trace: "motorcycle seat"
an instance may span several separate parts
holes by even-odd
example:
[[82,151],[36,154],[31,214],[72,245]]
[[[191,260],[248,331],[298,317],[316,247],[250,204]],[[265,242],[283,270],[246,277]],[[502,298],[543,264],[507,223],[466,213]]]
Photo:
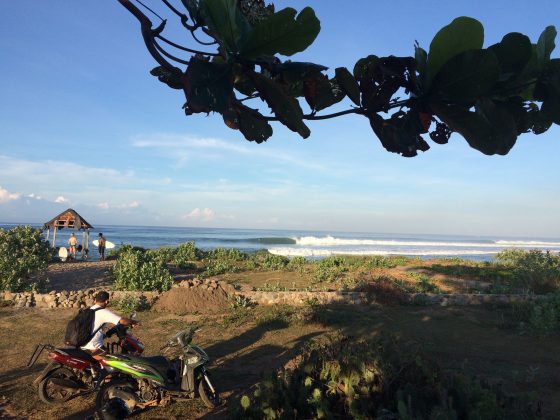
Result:
[[146,361],[152,366],[155,368],[166,377],[167,371],[169,367],[169,363],[167,359],[165,357],[161,356],[150,356],[148,357],[142,357],[142,359]]
[[80,359],[85,360],[91,363],[97,363],[97,361],[92,357],[90,353],[79,348],[70,347],[66,347],[64,348],[60,348],[60,350],[68,354],[72,357]]

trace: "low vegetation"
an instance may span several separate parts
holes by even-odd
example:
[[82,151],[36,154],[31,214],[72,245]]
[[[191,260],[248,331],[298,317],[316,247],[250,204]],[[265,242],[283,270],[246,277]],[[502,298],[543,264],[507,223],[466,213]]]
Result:
[[123,245],[120,249],[119,256],[111,271],[114,282],[114,289],[119,290],[146,291],[158,290],[156,291],[165,291],[170,289],[173,283],[173,278],[166,265],[162,260],[152,253],[146,252]]
[[504,394],[500,387],[494,387],[464,373],[446,373],[436,363],[425,357],[413,344],[400,342],[393,337],[386,337],[362,341],[349,338],[331,336],[327,342],[310,344],[297,359],[297,366],[292,370],[281,370],[276,374],[268,376],[249,393],[229,401],[230,417],[236,419],[326,418],[387,419],[440,419],[526,419],[537,418],[538,403],[528,396],[518,396],[514,399]]
[[0,290],[19,292],[26,290],[40,290],[44,288],[45,284],[45,280],[40,278],[40,274],[45,270],[52,255],[52,249],[47,241],[42,238],[40,229],[35,229],[29,226],[17,226],[8,230],[0,229]]

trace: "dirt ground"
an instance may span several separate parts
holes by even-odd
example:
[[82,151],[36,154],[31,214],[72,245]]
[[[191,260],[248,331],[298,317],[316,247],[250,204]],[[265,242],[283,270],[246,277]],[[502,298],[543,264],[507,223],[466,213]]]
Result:
[[[535,392],[542,404],[544,419],[560,418],[560,337],[538,338],[519,334],[519,330],[505,324],[502,309],[493,307],[451,308],[403,306],[380,306],[376,307],[334,306],[322,308],[321,322],[308,322],[298,316],[304,309],[285,307],[232,308],[222,297],[217,297],[212,311],[198,311],[193,306],[188,314],[174,313],[164,306],[162,311],[152,310],[138,313],[142,325],[133,332],[145,343],[147,355],[154,355],[166,339],[188,325],[195,324],[201,328],[194,341],[205,349],[213,360],[210,368],[223,398],[244,392],[260,380],[263,374],[270,373],[289,363],[306,343],[336,330],[354,338],[371,337],[383,333],[392,333],[420,344],[426,353],[449,370],[463,370],[495,382],[500,382],[508,392]],[[73,310],[42,310],[33,308],[21,309],[2,307],[0,311],[0,418],[35,419],[83,419],[92,414],[93,396],[79,396],[60,406],[48,406],[40,401],[32,381],[47,363],[44,355],[31,370],[24,367],[37,343],[60,344],[66,324],[73,314]],[[49,267],[48,274],[53,290],[69,290],[110,285],[108,271],[113,261],[54,264]],[[147,410],[135,418],[164,419],[182,418],[227,419],[225,406],[211,412],[198,400],[189,400]],[[294,282],[304,284],[306,278],[296,273],[240,273],[224,277],[229,281],[253,287],[266,284],[284,284],[289,288]],[[407,268],[398,268],[405,277]],[[451,280],[447,276],[442,282]]]
[[105,287],[111,284],[109,272],[115,261],[69,261],[62,263],[57,263],[49,264],[46,275],[49,281],[48,290],[52,290],[59,291],[64,290],[71,291],[84,289]]
[[[305,343],[330,331],[339,331],[356,338],[374,336],[383,332],[390,332],[421,344],[427,354],[437,360],[446,368],[454,370],[464,369],[468,372],[503,384],[508,392],[536,392],[542,404],[545,418],[557,418],[560,411],[560,337],[541,339],[520,335],[517,331],[503,327],[499,312],[492,308],[433,308],[406,306],[363,308],[352,306],[326,307],[322,323],[300,321],[296,317],[286,318],[285,313],[297,314],[301,309],[268,307],[238,310],[226,309],[222,314],[181,316],[150,311],[140,313],[141,327],[133,332],[145,343],[148,355],[154,354],[167,338],[188,324],[195,324],[202,328],[194,341],[203,347],[213,359],[211,371],[224,397],[243,392],[259,381],[264,373],[271,372],[288,363]],[[23,367],[37,342],[58,343],[72,311],[0,308],[0,411],[4,406],[4,415],[15,414],[17,418],[43,419],[52,418],[82,419],[91,412],[93,397],[77,397],[62,407],[52,407],[41,403],[31,382],[45,364],[44,357],[30,371]],[[138,418],[228,418],[225,409],[209,412],[197,399],[147,411]]]

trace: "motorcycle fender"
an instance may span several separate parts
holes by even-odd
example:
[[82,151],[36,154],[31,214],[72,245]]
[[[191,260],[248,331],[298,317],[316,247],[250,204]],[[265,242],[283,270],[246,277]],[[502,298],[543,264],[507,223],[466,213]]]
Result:
[[46,366],[38,377],[33,381],[33,385],[37,385],[38,383],[44,379],[54,370],[62,366],[60,363],[55,362],[51,361]]
[[187,365],[183,367],[183,372],[181,384],[181,390],[185,392],[194,392],[195,388],[195,382],[194,367]]

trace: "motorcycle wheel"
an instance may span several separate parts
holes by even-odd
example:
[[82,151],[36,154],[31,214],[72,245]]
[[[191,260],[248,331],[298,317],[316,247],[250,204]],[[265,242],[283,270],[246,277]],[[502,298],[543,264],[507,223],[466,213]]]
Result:
[[[95,406],[98,413],[102,420],[109,418],[102,413],[107,403],[112,399],[109,395],[110,391],[116,388],[127,392],[134,393],[135,389],[134,384],[128,381],[124,380],[114,380],[103,385],[97,394],[96,399]],[[126,416],[121,417],[116,418],[125,418]]]
[[[219,394],[217,389],[211,381],[210,376],[208,372],[204,372],[203,376],[200,381],[198,386],[198,390],[200,397],[204,403],[208,408],[216,408],[219,404]],[[211,386],[208,384],[212,384]]]
[[52,379],[56,378],[69,379],[75,379],[74,373],[69,369],[62,367],[60,367],[49,373],[39,384],[38,391],[40,399],[44,402],[50,404],[62,403],[70,399],[75,394],[75,390],[59,386],[53,383]]

